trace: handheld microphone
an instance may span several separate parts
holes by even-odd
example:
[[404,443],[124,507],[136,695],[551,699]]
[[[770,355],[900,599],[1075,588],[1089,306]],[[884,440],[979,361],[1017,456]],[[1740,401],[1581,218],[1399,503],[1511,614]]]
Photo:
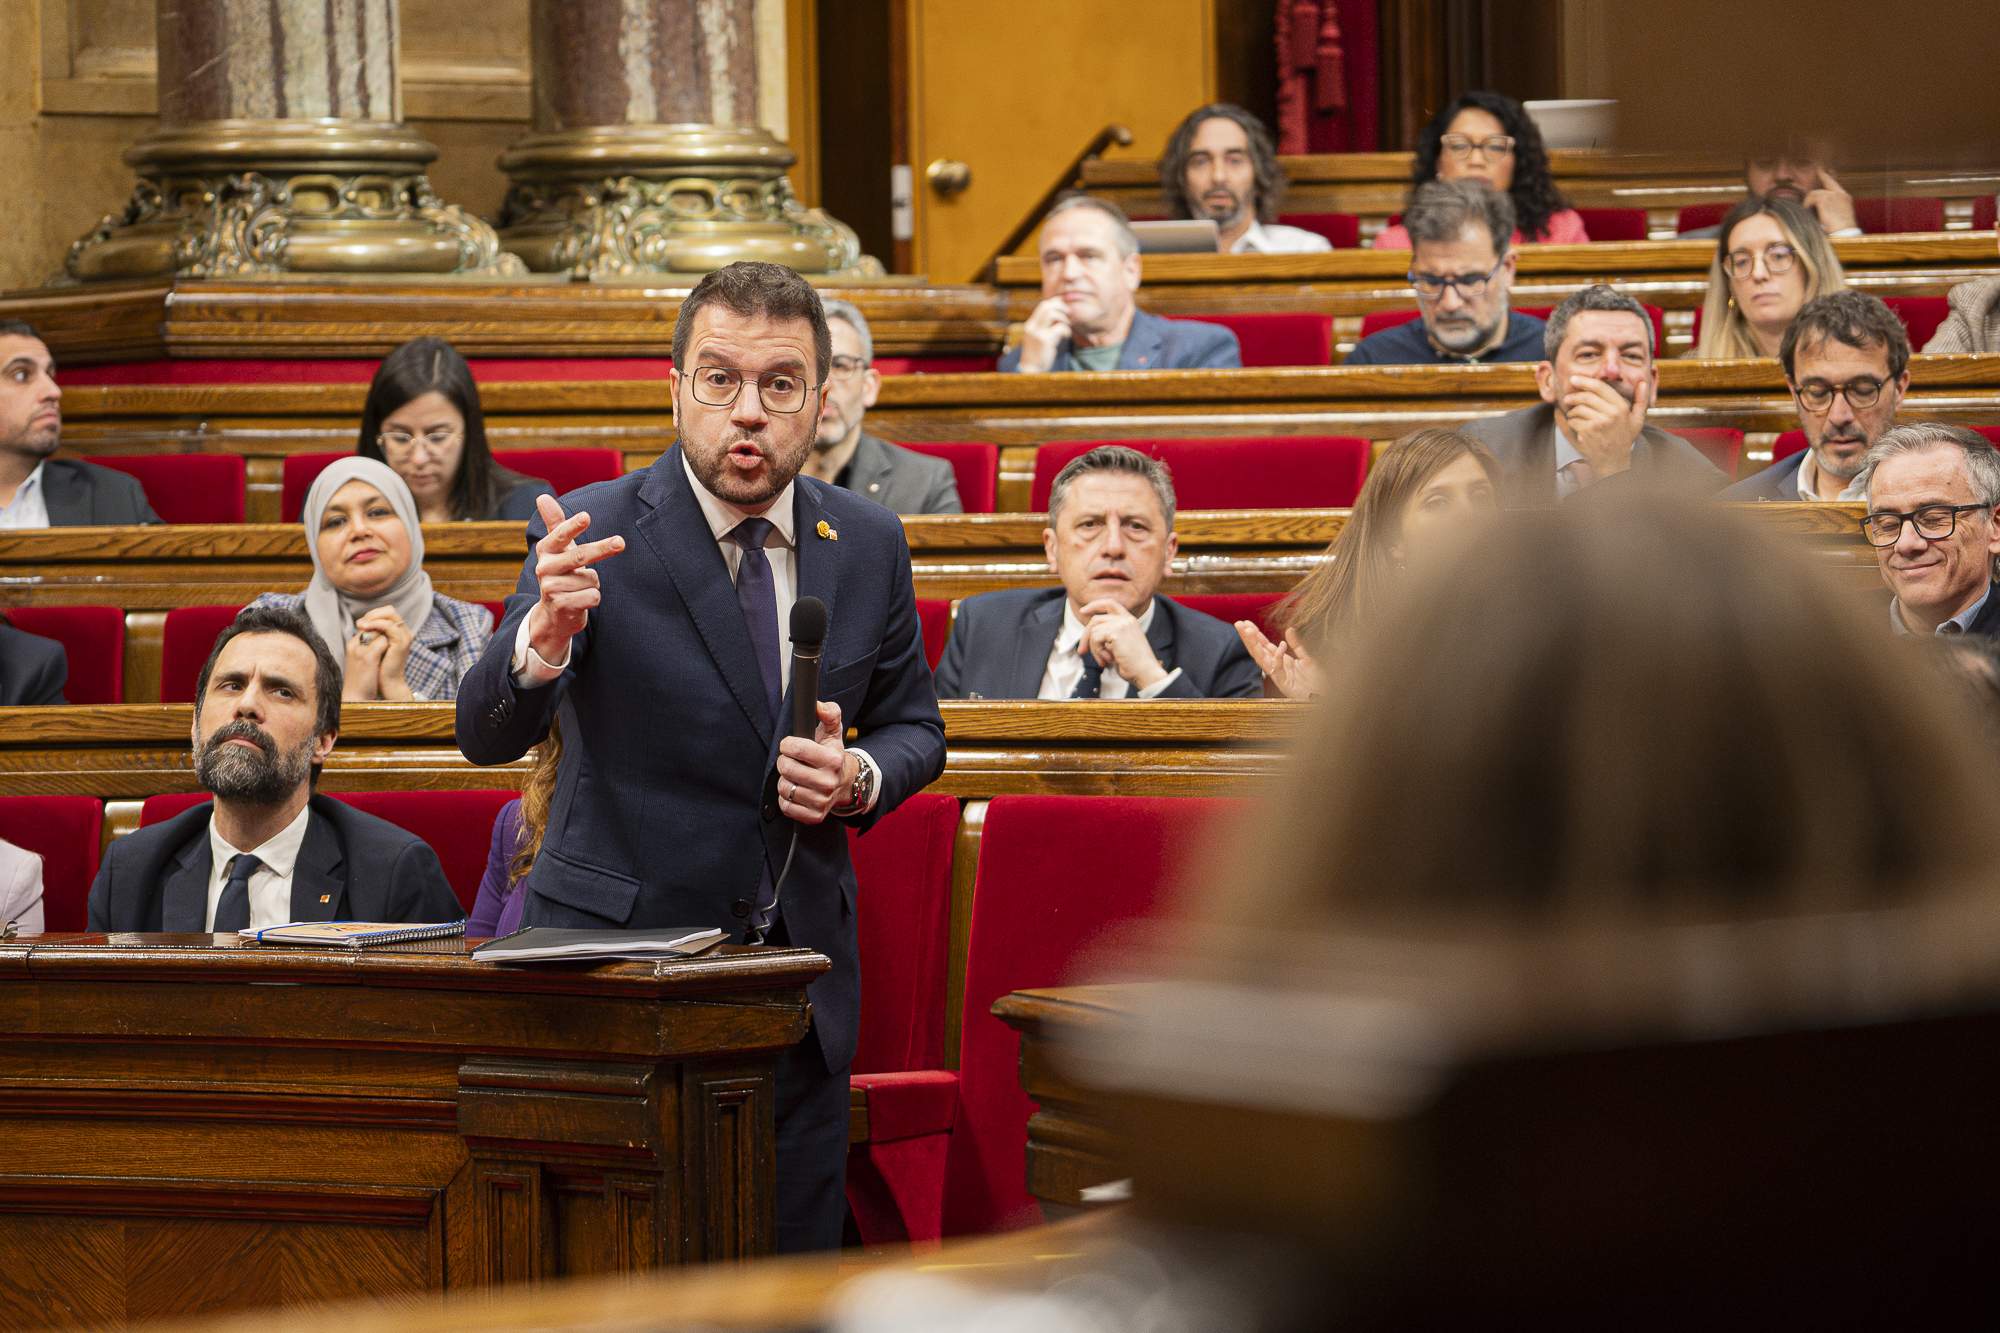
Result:
[[823,600],[808,596],[796,600],[790,615],[790,634],[792,645],[792,702],[791,735],[810,740],[816,735],[818,690],[822,652],[828,626],[828,612]]

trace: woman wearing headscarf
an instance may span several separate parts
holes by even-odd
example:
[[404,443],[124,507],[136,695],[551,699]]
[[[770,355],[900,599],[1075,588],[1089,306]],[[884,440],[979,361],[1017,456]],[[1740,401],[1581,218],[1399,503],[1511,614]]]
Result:
[[337,460],[320,474],[307,494],[303,518],[314,569],[312,581],[301,594],[265,594],[258,602],[302,606],[319,634],[343,661],[343,701],[454,700],[459,682],[491,638],[491,616],[485,608],[437,594],[423,566],[424,546],[415,500],[401,478],[386,464],[360,456]]

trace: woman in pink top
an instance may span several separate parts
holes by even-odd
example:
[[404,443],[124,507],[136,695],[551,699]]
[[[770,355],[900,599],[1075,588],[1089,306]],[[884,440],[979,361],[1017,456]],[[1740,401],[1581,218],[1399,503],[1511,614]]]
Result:
[[[1525,242],[1555,244],[1589,242],[1582,220],[1554,184],[1539,129],[1517,101],[1497,93],[1474,91],[1462,95],[1443,109],[1421,130],[1411,188],[1433,180],[1475,180],[1510,195],[1519,225],[1512,238],[1515,245]],[[1409,233],[1399,224],[1391,224],[1374,239],[1373,249],[1410,249]]]

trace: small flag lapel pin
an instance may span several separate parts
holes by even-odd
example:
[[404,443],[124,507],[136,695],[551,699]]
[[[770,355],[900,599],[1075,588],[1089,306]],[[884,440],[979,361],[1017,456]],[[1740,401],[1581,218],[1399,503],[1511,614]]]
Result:
[[321,895],[318,900],[321,905],[329,904],[331,900],[330,895]]
[[825,520],[819,520],[816,529],[817,535],[822,539],[834,541],[838,541],[838,532]]

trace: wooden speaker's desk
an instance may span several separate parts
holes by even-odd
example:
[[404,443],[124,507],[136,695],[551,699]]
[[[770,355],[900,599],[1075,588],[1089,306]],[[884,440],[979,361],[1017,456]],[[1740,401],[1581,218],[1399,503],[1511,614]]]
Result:
[[702,958],[656,963],[504,967],[472,961],[462,940],[363,952],[244,945],[229,936],[55,935],[0,942],[0,1235],[0,1325],[120,1323],[229,1308],[639,1270],[770,1252],[774,1233],[773,1061],[807,1031],[806,985],[829,966],[812,951],[726,947]]

